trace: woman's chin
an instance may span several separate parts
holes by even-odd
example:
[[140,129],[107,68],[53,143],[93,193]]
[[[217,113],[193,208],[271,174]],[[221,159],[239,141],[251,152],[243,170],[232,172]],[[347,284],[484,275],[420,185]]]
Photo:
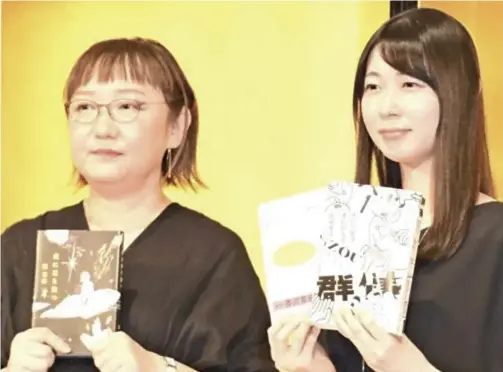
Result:
[[102,184],[112,184],[120,182],[124,180],[124,175],[111,172],[90,172],[84,175],[84,176],[88,184],[90,185],[97,184],[95,185]]
[[415,168],[428,161],[432,159],[433,154],[433,150],[422,148],[415,146],[383,146],[382,152],[386,158],[392,161],[400,164],[407,167]]
[[412,154],[409,152],[386,152],[388,153],[384,153],[385,157],[390,160],[396,163],[407,166],[413,167],[413,165],[417,163],[418,158],[416,154]]

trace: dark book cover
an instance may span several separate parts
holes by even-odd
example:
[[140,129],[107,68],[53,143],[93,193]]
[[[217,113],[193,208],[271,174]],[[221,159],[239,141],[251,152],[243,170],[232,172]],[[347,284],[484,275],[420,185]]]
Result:
[[39,230],[37,237],[37,253],[32,313],[32,327],[47,327],[69,344],[72,350],[67,356],[76,356],[87,357],[91,354],[84,344],[94,338],[119,329],[118,320],[118,312],[120,303],[122,276],[123,233],[118,231],[58,230]]

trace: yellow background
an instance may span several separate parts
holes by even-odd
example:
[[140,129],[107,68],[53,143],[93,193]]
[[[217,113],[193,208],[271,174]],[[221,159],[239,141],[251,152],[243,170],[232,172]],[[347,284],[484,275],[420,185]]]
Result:
[[[263,278],[257,208],[260,202],[321,186],[332,179],[352,180],[355,157],[351,114],[352,86],[357,59],[364,44],[371,34],[389,16],[389,2],[317,2],[305,3],[227,2],[215,3],[177,2],[119,3],[115,2],[63,3],[2,3],[2,187],[1,230],[20,219],[77,202],[86,192],[77,192],[71,183],[71,166],[62,101],[63,85],[73,62],[92,43],[109,37],[140,36],[155,38],[165,44],[177,58],[196,92],[201,113],[199,163],[202,175],[211,189],[197,194],[175,190],[168,190],[170,197],[219,221],[238,232],[244,240],[259,275]],[[499,188],[503,190],[502,155],[502,113],[500,104],[503,84],[501,72],[502,56],[500,4],[482,3],[483,17],[468,10],[461,14],[479,43],[486,93],[492,152]]]
[[503,1],[464,1],[460,2],[450,1],[421,1],[419,6],[436,8],[446,12],[461,21],[471,34],[475,42],[480,61],[486,113],[486,121],[491,163],[499,201],[503,199]]

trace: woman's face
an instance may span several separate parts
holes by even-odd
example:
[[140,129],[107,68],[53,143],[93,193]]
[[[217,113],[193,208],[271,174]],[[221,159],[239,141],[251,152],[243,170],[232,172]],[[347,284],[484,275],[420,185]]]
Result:
[[[78,88],[71,98],[68,116],[71,147],[74,164],[78,171],[91,186],[95,183],[112,183],[156,177],[160,177],[162,157],[167,148],[177,147],[180,143],[184,130],[174,123],[168,124],[169,108],[162,93],[148,85],[142,85],[123,80],[108,82],[100,82],[92,80],[87,84]],[[101,105],[108,105],[108,109],[104,107],[97,108],[96,104]]]
[[369,135],[375,144],[387,158],[407,166],[416,167],[428,160],[432,157],[440,115],[440,105],[438,97],[434,90],[427,84],[415,78],[402,74],[386,63],[380,54],[379,48],[375,47],[369,58],[364,84],[365,88],[361,103],[362,117]]

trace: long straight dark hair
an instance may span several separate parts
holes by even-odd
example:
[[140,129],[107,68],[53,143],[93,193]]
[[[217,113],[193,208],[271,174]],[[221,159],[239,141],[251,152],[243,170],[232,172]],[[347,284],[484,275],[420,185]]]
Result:
[[353,113],[357,136],[357,159],[355,181],[366,184],[371,183],[371,168],[376,164],[379,181],[382,186],[402,188],[402,178],[399,164],[385,157],[372,141],[365,127],[361,113],[361,103],[364,90],[364,82],[369,56],[375,48],[379,48],[382,58],[391,66],[402,73],[416,78],[428,84],[437,94],[440,104],[440,122],[437,130],[434,157],[433,221],[419,248],[418,257],[424,259],[448,258],[458,250],[467,232],[473,210],[480,192],[495,197],[487,146],[483,99],[478,58],[474,42],[465,27],[452,17],[436,9],[421,8],[406,11],[392,18],[377,30],[367,43],[359,60],[355,79],[353,97]]

